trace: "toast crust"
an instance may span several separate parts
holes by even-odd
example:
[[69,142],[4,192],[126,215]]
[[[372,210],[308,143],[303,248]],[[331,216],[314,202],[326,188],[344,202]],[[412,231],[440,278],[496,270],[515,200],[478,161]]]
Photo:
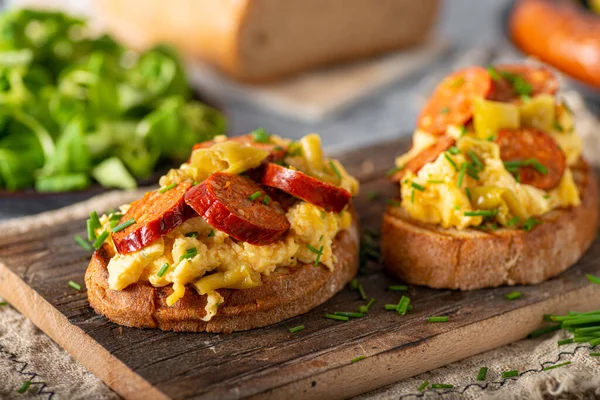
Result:
[[483,232],[473,229],[460,230],[443,228],[411,219],[406,211],[399,207],[388,206],[383,218],[382,235],[382,261],[388,273],[410,284],[423,285],[435,288],[470,290],[503,285],[536,284],[557,275],[577,262],[591,244],[596,236],[598,217],[598,188],[594,170],[585,161],[581,160],[571,168],[581,197],[581,206],[553,210],[539,218],[544,222],[528,232],[522,230],[501,228],[493,232]]
[[247,330],[273,324],[309,311],[329,299],[346,285],[356,274],[358,267],[359,239],[357,214],[353,210],[353,221],[351,227],[338,233],[333,244],[333,254],[338,258],[333,272],[323,265],[303,264],[295,267],[281,268],[268,276],[262,276],[262,285],[251,289],[235,290],[224,289],[218,290],[225,300],[214,317],[209,321],[203,321],[207,296],[198,294],[192,287],[187,289],[184,296],[174,306],[167,306],[166,299],[173,291],[171,287],[154,287],[148,282],[137,282],[120,291],[109,290],[107,265],[110,258],[107,248],[103,247],[95,252],[86,271],[85,278],[90,306],[99,314],[120,325],[142,328],[157,328],[168,331],[207,332],[229,332]]

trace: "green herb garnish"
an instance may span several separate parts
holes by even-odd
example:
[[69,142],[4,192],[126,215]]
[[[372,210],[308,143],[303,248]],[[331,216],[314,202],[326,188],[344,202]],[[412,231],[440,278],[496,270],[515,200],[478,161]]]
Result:
[[17,391],[18,393],[22,394],[26,392],[28,390],[32,383],[31,381],[24,381],[22,385]]
[[507,222],[507,226],[510,227],[514,226],[515,225],[520,223],[520,218],[516,216],[512,218]]
[[158,272],[157,271],[157,276],[162,278],[165,274],[169,267],[169,265],[170,264],[166,263],[165,264],[164,263]]
[[81,247],[86,250],[90,251],[94,249],[89,243],[78,234],[77,234],[75,235],[74,236],[74,241]]
[[432,316],[428,318],[428,322],[433,322],[431,323],[440,322],[447,322],[449,321],[449,317],[447,316]]
[[445,151],[444,156],[446,159],[451,165],[454,168],[455,172],[458,172],[458,167],[456,163],[450,156],[447,151],[446,153]]
[[129,220],[124,222],[112,228],[112,232],[115,233],[116,233],[123,230],[132,225],[136,223],[135,219],[131,219]]
[[485,380],[487,375],[488,369],[487,367],[481,367],[479,371],[476,378],[479,381],[483,381]]
[[358,287],[358,291],[360,296],[362,300],[366,300],[368,298],[364,290],[363,286],[359,283]]
[[586,276],[587,280],[593,283],[598,284],[600,285],[600,277],[595,276],[590,274],[586,274]]
[[109,236],[109,232],[105,230],[99,235],[93,243],[93,247],[97,250],[100,249],[100,248],[108,237]]
[[460,154],[460,150],[455,146],[453,146],[448,149],[448,153],[452,154],[450,155],[455,155]]
[[340,181],[341,179],[342,181],[342,176],[337,167],[336,166],[333,161],[330,161],[330,166],[333,171]]
[[190,259],[194,257],[198,254],[197,249],[194,247],[187,249],[184,255],[182,255],[179,259],[180,262],[186,259]]
[[433,384],[430,386],[434,389],[448,388],[452,388],[455,387],[451,384]]
[[388,288],[389,291],[393,291],[395,292],[402,291],[406,291],[408,290],[408,286],[406,285],[390,285]]
[[386,176],[390,177],[394,175],[398,172],[405,168],[403,167],[405,166],[397,166],[392,168],[386,172]]
[[353,318],[361,318],[365,315],[363,313],[357,312],[334,312],[335,315],[339,315],[348,317]]
[[386,202],[387,204],[395,207],[400,207],[401,205],[402,204],[398,201],[391,199],[386,200]]
[[546,371],[562,367],[571,364],[571,361],[569,361],[562,363],[547,367],[544,368],[543,371]]
[[408,308],[410,304],[410,298],[406,296],[402,296],[399,302],[397,310],[398,314],[402,315],[406,315]]
[[476,154],[476,153],[469,149],[467,152],[472,161],[475,165],[475,166],[481,170],[483,170],[484,167],[483,164],[479,158]]
[[376,191],[372,191],[367,193],[367,199],[371,201],[372,201],[380,197],[380,192]]
[[531,231],[536,225],[542,224],[542,222],[532,217],[529,217],[523,224],[522,229],[527,232]]
[[164,187],[159,190],[159,193],[164,194],[164,193],[173,189],[179,185],[176,183],[174,183],[169,185],[165,187]]
[[366,358],[365,356],[359,356],[351,360],[351,363],[355,363],[362,360]]
[[501,78],[498,72],[497,72],[491,65],[487,67],[487,70],[489,74],[493,81],[498,82],[502,79]]
[[215,231],[213,230],[212,230],[208,233],[207,237],[209,237],[209,238],[214,236],[215,235]]
[[513,291],[513,292],[506,294],[505,297],[508,300],[514,300],[519,298],[522,297],[522,293],[518,291]]
[[511,370],[513,371],[506,371],[502,373],[502,377],[505,378],[517,377],[519,374],[520,373],[516,370]]
[[425,390],[429,385],[430,384],[429,381],[425,381],[418,387],[418,391],[421,392]]
[[262,193],[259,191],[258,191],[254,193],[249,196],[249,200],[254,201],[260,197]]
[[457,188],[458,188],[462,187],[463,179],[464,181],[464,176],[466,172],[467,165],[466,163],[462,163],[461,165],[457,183]]
[[249,133],[252,137],[254,142],[261,143],[270,143],[270,139],[271,135],[263,128],[259,128]]
[[330,319],[341,321],[348,321],[349,319],[349,317],[332,314],[325,314],[325,318]]
[[464,212],[464,216],[475,216],[490,217],[494,217],[498,214],[498,210],[496,209],[492,209],[494,210],[482,210],[468,211]]
[[305,328],[305,326],[304,325],[300,325],[289,329],[289,333],[293,333],[291,334],[304,330]]
[[192,237],[198,239],[199,235],[199,233],[195,231],[193,232],[189,232],[184,235],[186,237]]
[[268,206],[269,204],[271,199],[270,196],[265,194],[265,195],[263,199],[263,204]]
[[81,285],[71,280],[69,280],[68,285],[72,288],[78,291],[81,290]]

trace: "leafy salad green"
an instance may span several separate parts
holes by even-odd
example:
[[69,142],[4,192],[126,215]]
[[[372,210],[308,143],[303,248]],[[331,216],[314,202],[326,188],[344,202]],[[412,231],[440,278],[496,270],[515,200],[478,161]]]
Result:
[[158,46],[140,54],[129,51],[108,35],[92,36],[86,21],[58,12],[19,9],[0,14],[0,188],[12,191],[31,187],[44,192],[80,190],[90,186],[94,180],[106,187],[129,189],[136,187],[136,179],[149,177],[160,161],[181,162],[186,159],[192,146],[225,132],[225,120],[219,112],[191,98],[192,94],[177,54],[165,46]]

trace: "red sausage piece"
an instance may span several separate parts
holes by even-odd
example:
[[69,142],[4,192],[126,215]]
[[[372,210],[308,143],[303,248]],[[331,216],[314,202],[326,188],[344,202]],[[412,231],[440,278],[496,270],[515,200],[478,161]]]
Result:
[[554,74],[548,69],[544,67],[521,64],[513,65],[499,65],[492,68],[496,73],[493,77],[493,81],[492,90],[488,97],[489,100],[504,102],[521,101],[521,92],[523,91],[523,81],[525,84],[525,90],[530,89],[530,93],[523,93],[532,96],[536,96],[542,94],[548,94],[552,95],[556,93],[558,89],[558,82]]
[[398,182],[402,179],[406,172],[409,170],[416,174],[425,164],[435,161],[440,154],[447,150],[455,144],[455,139],[449,136],[442,136],[434,143],[424,149],[413,158],[407,162],[404,168],[397,172],[391,177],[392,181]]
[[273,163],[269,163],[264,166],[261,182],[263,185],[276,188],[305,201],[323,208],[327,211],[337,213],[343,210],[345,206],[350,202],[351,195],[347,190],[343,189],[309,176],[299,171],[291,169]]
[[273,200],[265,204],[265,190],[260,185],[245,177],[237,175],[218,172],[210,176],[202,183],[190,189],[185,196],[185,202],[201,216],[212,226],[238,240],[255,245],[267,245],[276,241],[289,229],[290,225],[280,204]]
[[132,203],[130,208],[125,215],[121,218],[120,223],[134,219],[134,224],[118,232],[114,233],[112,237],[117,250],[121,255],[140,250],[147,245],[172,231],[179,226],[186,220],[195,215],[185,203],[184,198],[186,192],[192,185],[191,181],[180,182],[176,187],[162,193],[155,191],[146,193],[143,198]]
[[490,92],[492,85],[491,78],[486,69],[476,66],[460,70],[446,77],[443,81],[439,83],[434,92],[422,110],[418,118],[418,127],[427,132],[437,135],[444,135],[449,125],[461,126],[470,121],[474,113],[473,99],[478,98],[485,98]]

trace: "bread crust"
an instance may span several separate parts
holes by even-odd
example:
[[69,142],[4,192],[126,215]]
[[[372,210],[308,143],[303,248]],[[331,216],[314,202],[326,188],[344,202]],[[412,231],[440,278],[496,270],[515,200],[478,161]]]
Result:
[[199,295],[194,288],[187,288],[184,296],[174,306],[167,306],[166,299],[173,291],[170,286],[160,288],[154,287],[149,282],[137,282],[120,291],[109,290],[107,265],[110,258],[107,247],[103,247],[94,253],[85,274],[85,278],[90,306],[99,314],[120,325],[142,328],[157,328],[168,331],[209,332],[229,332],[246,330],[273,324],[309,311],[327,300],[340,290],[355,276],[358,266],[359,238],[357,217],[353,211],[353,221],[351,227],[338,233],[333,244],[333,254],[338,258],[333,271],[321,264],[317,268],[312,264],[304,264],[288,268],[281,268],[268,276],[262,276],[262,285],[251,289],[237,290],[222,289],[218,291],[225,300],[214,317],[209,321],[201,320],[205,315],[206,295]]
[[383,218],[382,235],[382,260],[388,273],[408,283],[436,288],[471,290],[502,285],[535,284],[557,275],[577,262],[595,239],[598,220],[598,188],[594,170],[585,161],[581,160],[571,169],[581,197],[581,206],[553,210],[541,217],[542,223],[529,232],[523,230],[502,228],[490,233],[471,229],[464,230],[446,229],[411,219],[406,211],[399,207],[388,206]]

